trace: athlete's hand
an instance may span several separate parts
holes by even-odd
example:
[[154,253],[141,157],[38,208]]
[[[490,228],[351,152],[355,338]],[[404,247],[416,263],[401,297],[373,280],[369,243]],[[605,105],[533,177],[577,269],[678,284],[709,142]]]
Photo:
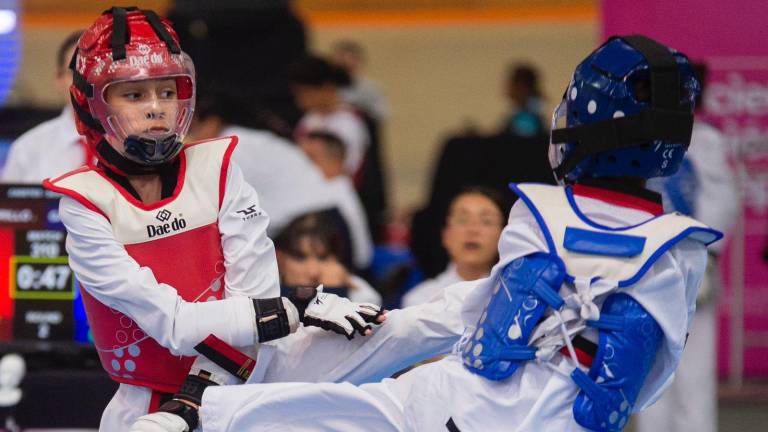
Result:
[[185,420],[181,417],[171,413],[165,412],[157,412],[139,417],[131,427],[129,432],[189,432],[189,428]]
[[380,307],[370,303],[354,303],[347,299],[333,294],[323,293],[321,285],[316,296],[310,301],[304,313],[302,321],[305,325],[318,327],[344,335],[349,339],[353,339],[355,331],[364,336],[370,335],[372,331],[370,323],[380,323],[384,321],[385,317]]

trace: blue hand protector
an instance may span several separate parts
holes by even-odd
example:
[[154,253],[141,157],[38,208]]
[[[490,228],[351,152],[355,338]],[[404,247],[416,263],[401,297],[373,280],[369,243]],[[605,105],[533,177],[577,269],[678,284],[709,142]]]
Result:
[[587,323],[599,330],[599,338],[598,351],[588,374],[579,369],[574,370],[571,376],[581,389],[574,403],[573,410],[574,418],[578,424],[592,431],[621,431],[625,426],[643,384],[654,362],[663,338],[663,333],[657,322],[640,304],[627,294],[613,294],[608,297],[602,307],[600,320]]
[[530,336],[548,305],[558,310],[564,303],[558,293],[565,276],[565,268],[561,259],[555,255],[543,253],[535,253],[515,260],[506,265],[502,271],[493,294],[476,327],[476,332],[464,348],[463,359],[466,368],[471,372],[492,380],[504,380],[513,374],[521,362],[535,358],[536,348],[527,346]]

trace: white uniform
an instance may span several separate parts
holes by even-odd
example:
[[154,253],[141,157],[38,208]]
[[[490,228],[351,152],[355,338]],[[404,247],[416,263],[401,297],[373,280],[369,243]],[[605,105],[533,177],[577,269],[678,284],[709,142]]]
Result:
[[401,307],[405,308],[433,301],[440,298],[445,288],[463,280],[459,275],[456,269],[456,265],[451,262],[445,270],[434,278],[422,282],[411,289],[403,297]]
[[58,117],[44,122],[31,129],[19,137],[11,146],[2,174],[2,183],[40,183],[46,178],[57,176],[76,168],[86,163],[86,149],[76,128],[71,106],[67,106]]
[[[255,338],[254,310],[250,297],[265,298],[279,297],[279,281],[273,245],[266,234],[269,217],[262,211],[256,193],[244,180],[239,168],[234,164],[230,164],[222,190],[216,178],[200,179],[204,183],[216,182],[215,189],[223,192],[217,218],[224,261],[224,300],[198,303],[183,301],[174,287],[158,282],[151,270],[138,264],[116,237],[114,226],[99,212],[70,197],[61,198],[60,216],[68,232],[66,244],[70,264],[81,284],[95,299],[135,321],[144,333],[174,354],[195,356],[194,346],[212,333],[233,346],[253,347]],[[147,413],[152,391],[146,388],[123,383],[105,410],[100,427],[104,431],[126,430],[140,416]],[[184,196],[185,186],[195,185],[190,176],[208,175],[210,172],[186,173],[172,199]],[[123,367],[118,361],[121,372],[128,368],[127,361]],[[178,263],[181,272],[185,263]],[[171,261],[175,258],[171,255],[166,258]]]
[[328,114],[322,114],[315,112],[309,112],[302,118],[296,128],[296,134],[297,140],[311,132],[316,131],[329,132],[337,136],[345,146],[346,152],[344,168],[349,175],[354,175],[360,167],[370,144],[370,138],[367,127],[359,115],[346,107],[342,107]]
[[284,228],[295,218],[308,213],[337,207],[350,230],[356,266],[367,267],[372,256],[372,244],[365,214],[357,211],[344,211],[350,207],[362,207],[354,189],[330,186],[319,170],[300,149],[271,132],[251,129],[238,126],[228,126],[222,134],[237,136],[240,141],[234,152],[232,158],[241,168],[246,182],[259,192],[262,207],[270,216],[269,234],[277,233]]
[[349,300],[355,303],[370,303],[381,306],[382,302],[382,297],[368,282],[358,276],[351,274],[349,277],[349,286],[350,284],[348,295]]
[[[211,387],[204,392],[201,416],[203,431],[276,430],[305,431],[445,431],[449,418],[462,431],[583,431],[573,420],[572,405],[580,389],[571,379],[543,364],[528,361],[509,380],[491,381],[465,371],[458,356],[454,354],[440,361],[419,367],[393,380],[358,386],[351,385],[375,376],[366,376],[367,364],[361,364],[349,374],[328,374],[323,370],[303,373],[307,382],[329,378],[350,381],[342,384],[261,384],[232,387]],[[636,405],[637,409],[643,409],[655,400],[671,379],[695,309],[696,293],[706,261],[706,251],[699,242],[683,240],[663,254],[639,281],[624,289],[651,313],[664,331],[665,338],[655,365],[647,379]],[[457,295],[444,301],[460,303],[440,310],[430,308],[441,302],[391,312],[387,321],[378,331],[383,332],[390,326],[407,326],[399,319],[418,309],[421,322],[438,324],[450,316],[430,313],[461,310],[461,318],[470,335],[490,296],[494,275],[513,259],[547,249],[540,227],[526,206],[519,201],[513,208],[500,240],[500,263],[494,267],[490,278],[451,287],[445,293],[455,293],[457,289],[470,291],[466,298]],[[597,223],[613,227],[631,225],[647,220],[652,215],[645,211],[607,203],[596,199],[576,196],[576,203],[584,215]],[[318,362],[343,365],[347,354],[330,349],[323,354],[296,358],[292,368],[300,370],[313,368]],[[566,358],[556,353],[552,360],[566,371],[573,369]],[[282,379],[271,367],[263,377],[267,381]],[[386,356],[392,350],[385,346],[371,347]],[[419,336],[429,342],[433,335]],[[411,354],[404,349],[399,350],[401,355]]]
[[[663,397],[652,407],[638,416],[637,427],[639,432],[656,432],[660,431],[681,432],[692,430],[699,432],[713,432],[717,430],[717,384],[716,367],[717,305],[716,298],[721,282],[716,260],[710,263],[701,291],[705,296],[700,301],[681,362],[674,381]],[[727,232],[733,224],[740,205],[740,196],[733,174],[727,161],[727,142],[717,129],[705,122],[694,122],[690,148],[685,156],[693,167],[691,174],[696,185],[692,198],[693,216],[716,229]],[[710,247],[711,252],[718,253],[726,242],[717,242]]]

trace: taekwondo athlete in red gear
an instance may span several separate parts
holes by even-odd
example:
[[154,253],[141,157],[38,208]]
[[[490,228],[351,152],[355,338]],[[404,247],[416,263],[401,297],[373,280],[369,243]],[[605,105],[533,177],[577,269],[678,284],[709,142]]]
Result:
[[[266,232],[269,217],[261,210],[256,192],[244,182],[239,168],[229,160],[238,140],[236,136],[183,145],[195,104],[195,78],[193,62],[180,48],[172,25],[151,11],[117,7],[104,12],[80,38],[72,64],[74,78],[70,92],[79,130],[99,160],[44,183],[46,187],[64,195],[60,204],[60,216],[68,231],[67,248],[71,265],[81,285],[84,302],[103,368],[121,385],[102,416],[100,430],[125,430],[140,416],[154,410],[186,383],[196,355],[195,346],[212,334],[230,346],[249,347],[291,334],[301,321],[353,337],[356,330],[363,334],[378,313],[378,309],[322,293],[323,305],[318,308],[314,301],[300,306],[280,297],[274,247]],[[208,373],[200,386],[217,384]]]
[[[646,178],[674,174],[690,142],[694,98],[699,89],[686,56],[644,36],[613,37],[586,58],[577,68],[553,119],[550,160],[562,187],[533,184],[512,185],[521,198],[514,206],[499,243],[500,260],[487,279],[479,281],[461,304],[459,314],[467,328],[451,356],[375,384],[263,384],[206,388],[199,413],[204,431],[243,430],[448,431],[621,431],[632,413],[641,411],[657,400],[674,376],[695,309],[695,299],[707,262],[706,245],[721,238],[722,234],[684,215],[663,213],[660,196],[644,187]],[[375,337],[398,322],[393,312]],[[265,382],[280,378],[266,371]]]

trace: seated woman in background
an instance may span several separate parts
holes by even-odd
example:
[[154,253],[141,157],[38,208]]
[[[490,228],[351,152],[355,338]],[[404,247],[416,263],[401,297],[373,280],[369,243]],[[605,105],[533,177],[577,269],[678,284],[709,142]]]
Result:
[[444,288],[457,282],[474,280],[486,277],[499,257],[496,247],[510,207],[501,193],[485,187],[475,186],[464,189],[452,200],[442,233],[442,245],[447,251],[450,261],[446,269],[434,278],[425,281],[408,291],[402,299],[402,308],[430,302],[441,297]]
[[362,302],[380,305],[382,300],[381,295],[363,279],[349,272],[347,245],[339,227],[325,213],[311,213],[295,220],[285,228],[275,240],[275,244],[282,290],[290,299],[292,290],[298,287],[314,287],[323,283],[325,292],[329,292]]

